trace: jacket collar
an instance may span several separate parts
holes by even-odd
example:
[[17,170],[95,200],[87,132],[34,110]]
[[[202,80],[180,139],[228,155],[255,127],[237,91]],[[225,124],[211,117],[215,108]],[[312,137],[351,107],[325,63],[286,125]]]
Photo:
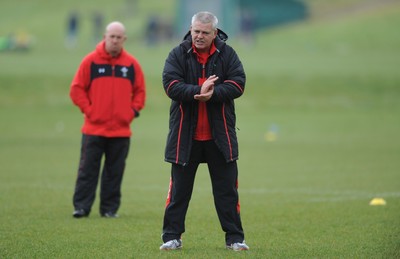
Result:
[[[209,56],[213,54],[215,54],[213,53],[217,50],[215,45],[214,42],[215,41],[213,41],[210,48],[208,55]],[[192,48],[194,53],[195,53],[199,56],[201,56],[201,54],[197,52],[197,51],[193,43],[192,44]]]
[[100,56],[100,57],[105,59],[110,60],[114,58],[118,58],[123,54],[125,50],[123,48],[121,51],[119,55],[115,57],[113,57],[108,53],[106,52],[105,47],[105,41],[103,40],[96,45],[96,51]]

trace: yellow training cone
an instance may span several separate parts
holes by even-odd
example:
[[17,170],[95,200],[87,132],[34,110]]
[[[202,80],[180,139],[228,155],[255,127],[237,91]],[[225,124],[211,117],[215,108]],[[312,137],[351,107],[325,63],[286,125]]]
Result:
[[370,205],[374,206],[377,205],[386,205],[386,201],[382,198],[375,198],[371,200],[369,204]]
[[274,132],[268,131],[270,132],[265,133],[265,136],[264,137],[266,141],[271,142],[276,141],[277,139],[277,134]]

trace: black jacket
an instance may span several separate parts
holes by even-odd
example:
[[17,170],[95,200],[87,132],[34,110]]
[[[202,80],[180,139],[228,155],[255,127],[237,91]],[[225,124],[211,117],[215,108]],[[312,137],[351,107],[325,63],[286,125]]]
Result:
[[[198,102],[193,96],[200,93],[200,88],[198,84],[198,80],[201,76],[202,66],[197,60],[196,54],[193,52],[190,32],[188,32],[181,44],[172,50],[166,60],[162,76],[164,89],[168,97],[172,99],[170,110],[170,114],[169,129],[165,153],[165,160],[168,162],[185,165],[189,162],[190,153],[198,115]],[[228,37],[224,32],[218,29],[218,36],[215,38],[214,43],[217,49],[214,54],[210,56],[206,65],[206,77],[216,74],[219,78],[215,83],[213,97],[206,103],[209,121],[214,141],[223,154],[227,162],[230,162],[238,159],[238,143],[236,133],[236,117],[235,112],[234,99],[239,97],[244,93],[246,76],[242,64],[233,48],[225,43]]]

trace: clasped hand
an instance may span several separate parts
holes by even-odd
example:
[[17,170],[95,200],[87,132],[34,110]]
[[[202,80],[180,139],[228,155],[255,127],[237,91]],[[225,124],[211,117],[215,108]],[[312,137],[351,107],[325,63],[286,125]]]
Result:
[[216,80],[218,80],[218,78],[216,75],[212,75],[205,81],[201,87],[200,94],[198,94],[194,95],[194,99],[200,101],[205,102],[209,100],[212,96],[214,89],[214,85]]

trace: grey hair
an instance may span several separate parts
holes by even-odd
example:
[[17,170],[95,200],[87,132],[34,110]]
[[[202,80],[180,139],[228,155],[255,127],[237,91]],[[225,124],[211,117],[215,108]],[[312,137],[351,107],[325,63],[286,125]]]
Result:
[[211,23],[212,23],[212,25],[213,29],[217,29],[218,21],[218,19],[213,13],[205,11],[204,11],[196,13],[192,18],[191,23],[193,26],[194,22],[198,21],[204,24]]

